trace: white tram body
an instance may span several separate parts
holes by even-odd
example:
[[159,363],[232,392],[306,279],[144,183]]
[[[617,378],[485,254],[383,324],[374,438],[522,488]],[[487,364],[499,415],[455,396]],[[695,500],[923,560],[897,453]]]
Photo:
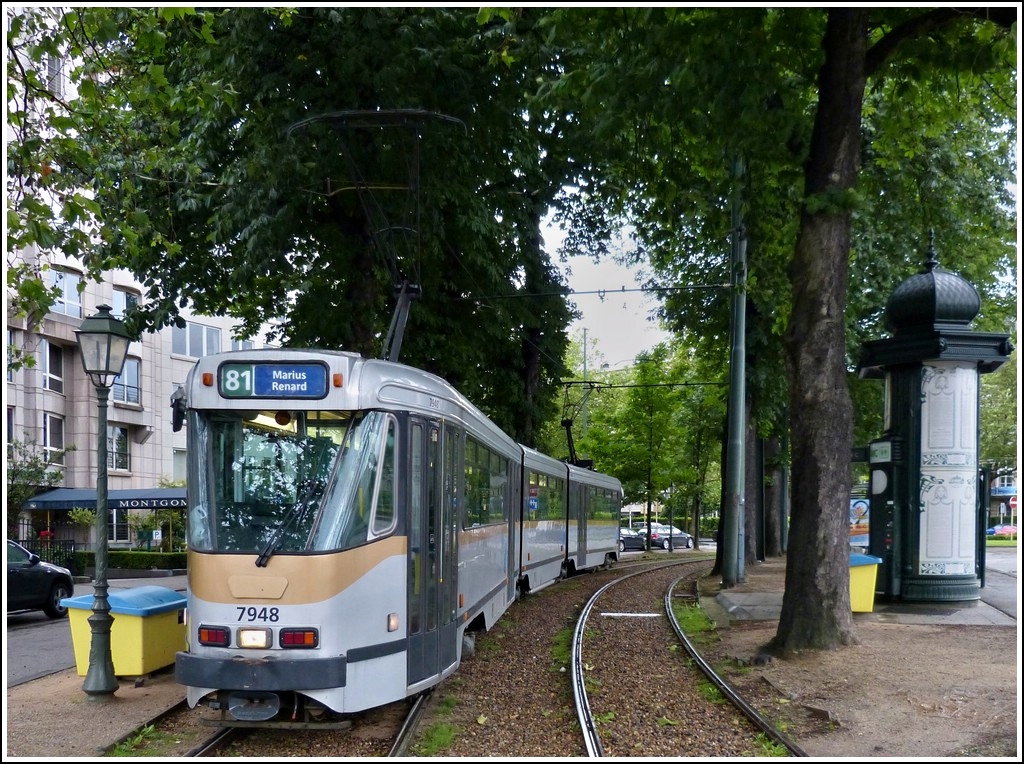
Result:
[[559,461],[516,443],[442,378],[404,365],[344,352],[264,349],[210,355],[199,360],[173,404],[188,428],[188,590],[186,651],[178,653],[174,670],[192,708],[201,703],[220,709],[235,723],[301,724],[375,707],[418,694],[454,672],[459,665],[465,632],[490,629],[521,593],[535,591],[576,572],[616,561],[622,489],[617,479]]

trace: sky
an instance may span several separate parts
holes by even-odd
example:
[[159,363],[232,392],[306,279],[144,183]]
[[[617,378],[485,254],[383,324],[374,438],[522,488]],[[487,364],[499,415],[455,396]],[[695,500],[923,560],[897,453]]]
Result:
[[584,316],[570,325],[570,335],[581,344],[586,340],[588,368],[596,369],[606,362],[612,370],[628,367],[636,355],[669,338],[668,333],[662,330],[656,321],[648,320],[658,301],[640,292],[636,277],[637,271],[608,260],[596,264],[588,258],[574,258],[567,266],[572,271],[567,281],[574,294],[570,297]]
[[[651,313],[657,306],[657,299],[641,293],[637,277],[640,269],[623,266],[609,258],[597,263],[586,257],[576,257],[560,266],[572,291],[571,299],[582,314],[582,318],[569,325],[570,336],[582,346],[586,340],[587,369],[599,369],[604,362],[612,369],[621,369],[630,366],[635,356],[670,337],[656,322],[650,320]],[[563,235],[562,231],[548,222],[544,229],[545,248],[555,258]]]

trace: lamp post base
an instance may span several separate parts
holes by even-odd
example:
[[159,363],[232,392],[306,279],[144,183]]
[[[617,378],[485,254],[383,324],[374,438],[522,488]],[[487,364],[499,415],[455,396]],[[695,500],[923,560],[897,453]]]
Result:
[[113,618],[110,614],[105,591],[101,596],[98,592],[92,615],[88,618],[91,630],[89,666],[83,686],[84,692],[90,696],[90,700],[101,700],[111,698],[119,687],[115,674],[110,647]]

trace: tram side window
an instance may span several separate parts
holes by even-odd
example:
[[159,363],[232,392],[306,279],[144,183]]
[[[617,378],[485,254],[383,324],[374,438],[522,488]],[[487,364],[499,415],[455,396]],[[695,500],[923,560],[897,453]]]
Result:
[[395,481],[396,477],[395,462],[395,421],[389,419],[383,460],[381,464],[380,486],[372,523],[372,532],[376,535],[387,533],[395,526],[396,517],[395,504]]
[[466,506],[465,527],[473,527],[508,521],[507,499],[508,501],[508,460],[488,448],[471,437],[467,437],[465,464]]
[[535,492],[537,509],[534,513],[531,506],[531,519],[538,520],[557,520],[564,519],[565,513],[564,481],[549,475],[531,472],[530,477],[531,492]]

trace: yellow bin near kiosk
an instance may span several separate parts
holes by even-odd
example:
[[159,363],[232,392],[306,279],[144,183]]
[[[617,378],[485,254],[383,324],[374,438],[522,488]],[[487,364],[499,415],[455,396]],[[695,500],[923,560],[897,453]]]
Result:
[[878,565],[882,562],[882,559],[871,555],[856,553],[850,553],[850,594],[851,608],[853,612],[872,612],[873,608]]
[[[161,668],[174,664],[177,652],[186,648],[185,611],[187,600],[183,594],[163,586],[142,586],[107,594],[112,619],[110,638],[111,654],[115,676],[135,677],[146,675]],[[78,676],[86,676],[88,672],[92,635],[88,619],[92,614],[94,595],[85,595],[61,600],[68,610]]]

